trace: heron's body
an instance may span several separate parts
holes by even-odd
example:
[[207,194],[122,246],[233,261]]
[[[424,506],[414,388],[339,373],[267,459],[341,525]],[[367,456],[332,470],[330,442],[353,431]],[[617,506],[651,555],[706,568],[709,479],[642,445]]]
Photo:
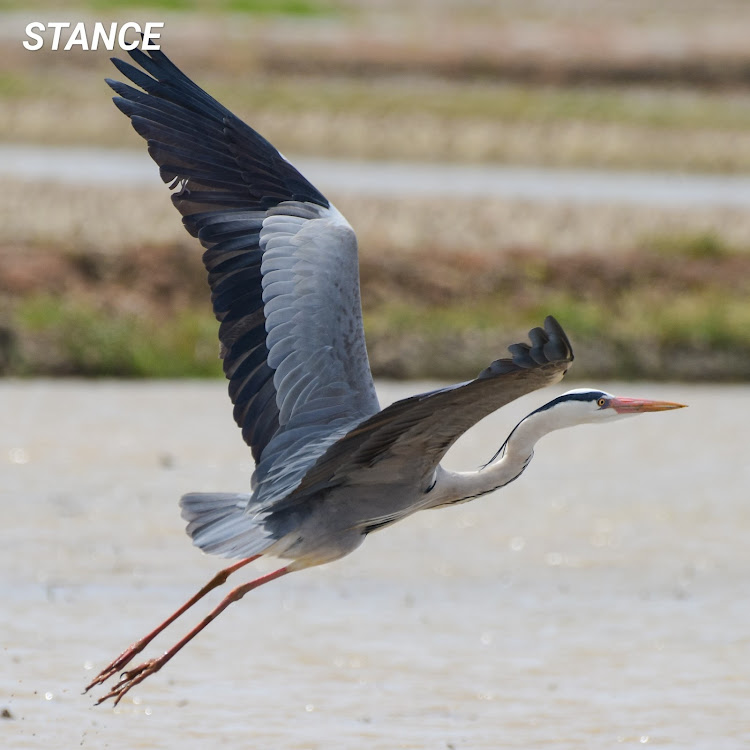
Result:
[[157,633],[235,570],[265,553],[291,561],[280,570],[235,589],[214,612],[162,657],[130,670],[107,696],[118,700],[133,686],[158,669],[229,604],[257,586],[292,571],[341,558],[359,546],[367,535],[420,510],[469,500],[499,488],[517,478],[529,463],[537,440],[553,429],[616,417],[622,413],[677,408],[677,404],[619,399],[597,390],[572,391],[535,410],[516,427],[491,462],[480,471],[449,472],[439,464],[450,446],[477,421],[522,395],[560,380],[574,359],[563,328],[551,317],[529,333],[530,343],[510,346],[511,357],[494,361],[473,380],[399,401],[381,410],[371,376],[363,332],[356,237],[346,220],[273,146],[200,89],[159,52],[147,54],[134,49],[130,54],[146,72],[116,59],[115,66],[142,90],[111,80],[116,103],[144,138],[164,180],[177,190],[171,195],[188,231],[202,243],[214,311],[220,324],[221,355],[237,422],[256,462],[250,493],[193,493],[181,498],[182,512],[194,543],[205,552],[241,560],[220,573],[160,627],[118,657],[89,686],[100,683],[122,669]]

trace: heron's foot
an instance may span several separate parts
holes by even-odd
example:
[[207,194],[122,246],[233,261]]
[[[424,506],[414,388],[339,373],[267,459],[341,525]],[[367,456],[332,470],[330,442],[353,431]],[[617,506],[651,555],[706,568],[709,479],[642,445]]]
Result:
[[142,640],[133,644],[121,654],[98,674],[91,683],[86,686],[84,693],[88,692],[92,688],[97,685],[102,684],[115,674],[122,673],[123,669],[131,662],[133,658],[145,648],[147,641]]
[[115,707],[120,701],[129,691],[132,688],[160,669],[169,658],[162,657],[148,660],[131,670],[128,670],[122,673],[121,678],[108,693],[103,696],[97,701],[96,706],[109,699],[114,699]]

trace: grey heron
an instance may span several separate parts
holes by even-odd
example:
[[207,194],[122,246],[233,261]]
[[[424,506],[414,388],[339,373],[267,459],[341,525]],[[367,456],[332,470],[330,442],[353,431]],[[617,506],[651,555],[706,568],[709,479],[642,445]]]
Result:
[[[146,143],[188,231],[202,243],[223,361],[236,421],[256,463],[250,493],[191,493],[181,499],[182,514],[194,544],[205,552],[239,560],[218,573],[179,610],[100,671],[86,691],[121,672],[120,680],[98,701],[119,700],[133,687],[158,670],[229,605],[256,587],[294,571],[336,560],[358,548],[368,534],[419,511],[470,500],[503,487],[520,476],[531,460],[536,441],[551,431],[579,424],[605,422],[636,414],[680,408],[678,403],[617,397],[600,390],[578,389],[561,395],[532,412],[517,425],[488,464],[478,471],[453,472],[440,465],[451,445],[476,422],[520,396],[560,380],[573,360],[572,348],[561,326],[551,317],[529,332],[529,342],[510,345],[510,356],[496,360],[471,381],[422,393],[380,409],[369,366],[362,323],[356,236],[344,216],[266,140],[192,82],[162,52],[130,51],[137,66],[114,58],[118,71],[139,88],[108,78],[117,105]],[[154,637],[228,576],[264,554],[288,560],[282,568],[233,589],[206,618],[160,657],[125,671],[128,664]]]

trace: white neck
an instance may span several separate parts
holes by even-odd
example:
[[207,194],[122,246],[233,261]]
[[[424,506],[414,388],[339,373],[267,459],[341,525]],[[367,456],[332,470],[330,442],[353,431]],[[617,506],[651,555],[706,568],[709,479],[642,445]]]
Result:
[[494,461],[478,471],[462,472],[454,472],[446,470],[439,466],[435,478],[435,485],[428,495],[429,503],[426,507],[435,507],[471,499],[495,490],[511,482],[522,473],[532,458],[536,442],[547,433],[569,425],[568,420],[561,419],[561,415],[553,409],[534,412],[521,421],[511,433]]

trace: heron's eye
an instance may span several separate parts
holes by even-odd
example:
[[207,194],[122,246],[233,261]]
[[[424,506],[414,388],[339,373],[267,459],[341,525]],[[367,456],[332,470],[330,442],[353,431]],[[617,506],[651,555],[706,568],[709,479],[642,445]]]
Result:
[[606,406],[607,402],[606,398],[602,397],[598,399],[597,404],[600,408],[604,408]]

